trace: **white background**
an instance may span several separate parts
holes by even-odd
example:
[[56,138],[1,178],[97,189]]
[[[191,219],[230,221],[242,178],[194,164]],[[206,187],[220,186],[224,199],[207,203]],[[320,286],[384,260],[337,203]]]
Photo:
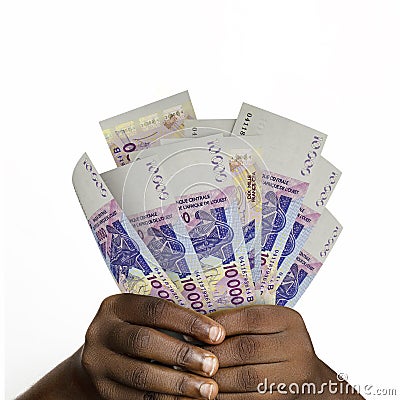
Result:
[[116,286],[105,266],[73,191],[71,175],[75,162],[85,150],[100,171],[114,168],[113,161],[98,124],[100,120],[189,88],[198,118],[235,118],[243,100],[302,123],[329,134],[323,154],[344,172],[329,207],[346,228],[322,271],[298,305],[309,329],[317,354],[337,371],[348,373],[351,382],[399,389],[399,260],[398,171],[400,67],[399,52],[400,24],[400,1],[214,1],[65,1],[10,1],[1,13],[2,61],[0,94],[3,98],[1,131],[2,165],[2,235],[6,329],[6,399],[13,398],[81,345],[86,330],[103,298],[116,292]]

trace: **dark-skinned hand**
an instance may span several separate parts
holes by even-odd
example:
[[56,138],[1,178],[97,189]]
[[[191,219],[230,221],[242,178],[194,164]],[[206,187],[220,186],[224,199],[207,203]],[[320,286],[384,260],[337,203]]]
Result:
[[[72,399],[105,400],[171,400],[200,399],[240,400],[281,399],[363,399],[358,395],[332,395],[326,391],[316,397],[309,395],[285,394],[275,386],[266,395],[258,392],[259,385],[265,382],[289,385],[294,383],[300,386],[307,381],[320,385],[327,380],[336,380],[336,374],[316,356],[309,336],[301,316],[293,310],[278,306],[253,306],[221,311],[205,316],[160,299],[130,294],[120,294],[105,299],[87,331],[85,343],[77,352],[58,366],[18,399],[23,400],[68,400]],[[186,336],[186,341],[166,333],[162,329]]]

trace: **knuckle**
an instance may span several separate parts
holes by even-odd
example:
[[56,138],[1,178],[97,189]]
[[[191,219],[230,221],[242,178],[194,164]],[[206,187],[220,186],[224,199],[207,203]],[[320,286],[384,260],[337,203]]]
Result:
[[107,331],[106,335],[107,345],[109,346],[113,346],[114,344],[115,343],[119,345],[122,343],[125,338],[123,330],[120,323],[116,323],[111,326],[110,326]]
[[288,318],[288,321],[290,325],[301,326],[305,326],[304,321],[300,313],[297,311],[291,308],[287,307],[281,307],[284,308],[286,310]]
[[315,381],[315,376],[313,368],[310,367],[311,363],[310,361],[310,365],[307,361],[304,360],[298,360],[297,362],[293,362],[293,369],[295,372],[293,375],[293,380],[301,385]]
[[256,344],[254,338],[247,336],[240,336],[236,338],[236,342],[232,341],[232,352],[237,360],[243,362],[250,360],[255,356],[256,352]]
[[157,298],[151,298],[149,297],[147,306],[145,308],[145,312],[146,316],[150,323],[154,325],[159,321],[161,316],[163,315],[166,310],[166,309],[168,302],[164,301],[163,299]]
[[259,330],[260,325],[260,321],[262,321],[262,308],[257,306],[253,307],[246,307],[242,309],[242,315],[241,317],[243,325],[244,326],[246,327],[248,332],[256,331]]
[[312,365],[316,357],[314,349],[311,341],[308,335],[298,335],[293,342],[293,348],[292,355],[293,353],[293,358],[298,360],[305,365],[308,366]]
[[282,319],[285,323],[283,324],[285,325],[288,323],[286,321],[288,317],[286,307],[277,306],[271,305],[267,305],[269,306],[265,306],[266,308],[267,317],[265,321],[268,324],[271,320],[276,321],[282,321]]
[[258,400],[262,397],[257,397],[261,395],[253,393],[247,392],[249,393],[239,393],[235,395],[236,394],[228,393],[220,393],[216,396],[215,400]]
[[96,352],[92,351],[91,347],[85,345],[81,356],[81,364],[88,374],[91,375],[98,369],[98,359],[96,355]]
[[191,385],[190,384],[191,381],[189,380],[191,379],[188,375],[184,374],[179,378],[177,380],[175,386],[175,390],[177,394],[179,394],[183,395],[187,393]]
[[106,297],[102,302],[100,306],[99,311],[101,313],[107,313],[114,309],[115,307],[116,302],[117,302],[120,295],[113,295]]
[[276,334],[272,334],[268,335],[268,346],[271,350],[272,353],[279,354],[279,350],[283,348],[283,344],[285,344],[287,347],[288,345],[287,341],[285,341],[285,343],[282,342],[284,341],[282,335],[279,333],[274,333]]
[[131,370],[126,370],[125,373],[125,378],[129,385],[141,390],[145,390],[147,388],[149,376],[149,368],[147,367],[143,364],[140,364],[142,365],[136,367]]
[[92,360],[87,351],[84,351],[81,358],[81,363],[83,367],[87,372],[91,371],[92,367]]
[[200,331],[203,331],[202,326],[203,328],[203,323],[201,319],[198,315],[194,314],[188,313],[186,318],[185,325],[187,332],[190,336],[194,335]]
[[103,380],[96,382],[95,387],[101,398],[106,400],[113,399],[116,397],[116,391],[115,387]]
[[[145,400],[181,400],[182,398],[180,396],[170,395],[159,393],[151,393],[149,392],[145,394],[144,399]],[[147,396],[149,397],[146,397]]]
[[259,394],[257,393],[252,392],[254,393],[248,393],[249,396],[246,396],[246,400],[259,400],[260,398],[259,399]]
[[302,379],[301,377],[302,383],[312,382],[313,381],[315,377],[314,372],[311,368],[304,368],[303,370]]
[[187,366],[192,361],[193,357],[193,351],[191,347],[183,343],[183,344],[179,345],[179,346],[176,352],[175,360],[178,366]]
[[241,397],[237,397],[236,395],[229,393],[222,393],[218,394],[215,400],[260,400],[261,398],[259,393],[249,392],[247,393],[241,393],[237,394]]
[[261,381],[260,380],[259,375],[257,369],[251,366],[245,366],[238,368],[238,370],[236,380],[237,380],[239,387],[244,389],[250,391],[254,390]]
[[157,394],[158,393],[152,392],[145,392],[143,395],[143,400],[154,400],[158,399]]
[[92,323],[88,328],[85,335],[85,343],[87,344],[95,342],[99,336],[99,330],[98,326],[94,323]]
[[145,350],[149,348],[151,339],[150,330],[144,327],[141,327],[136,330],[130,331],[127,338],[127,348],[131,350],[134,355],[139,355]]

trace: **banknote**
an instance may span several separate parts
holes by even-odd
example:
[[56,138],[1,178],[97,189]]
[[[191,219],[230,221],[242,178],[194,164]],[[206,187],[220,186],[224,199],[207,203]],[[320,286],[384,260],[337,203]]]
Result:
[[184,299],[166,273],[156,261],[130,223],[98,172],[96,170],[88,156],[84,154],[76,164],[73,174],[73,184],[82,208],[105,261],[109,269],[122,292],[126,292],[157,297],[174,302],[180,305],[185,305]]
[[274,294],[274,304],[283,306],[294,307],[297,302],[313,280],[330,253],[342,230],[342,226],[330,212],[325,207],[316,225],[310,235],[305,245],[296,258],[287,274]]
[[251,271],[240,221],[236,199],[236,190],[230,173],[229,160],[222,150],[220,143],[222,134],[193,139],[161,146],[140,152],[139,157],[148,157],[156,152],[167,177],[167,182],[174,194],[180,214],[213,294],[215,304],[217,309],[221,309],[254,303],[254,287],[251,276]]
[[117,166],[121,166],[130,163],[132,160],[133,152],[153,146],[158,146],[160,137],[173,136],[179,137],[182,136],[179,131],[184,128],[184,121],[187,119],[195,119],[195,113],[188,92],[186,91],[124,113],[99,122],[106,140]]
[[256,278],[254,271],[260,270],[261,264],[261,228],[262,206],[261,179],[261,170],[258,168],[251,150],[240,148],[230,147],[229,150],[230,157],[229,164],[235,187],[238,206],[239,215],[245,241],[253,279],[254,282]]
[[261,233],[261,259],[260,278],[254,282],[261,298],[265,297],[265,293],[270,276],[274,276],[276,267],[292,227],[309,186],[310,176],[301,176],[300,171],[304,153],[301,148],[306,146],[299,140],[299,151],[294,153],[286,151],[283,147],[275,148],[269,145],[266,137],[258,136],[249,136],[244,139],[257,153],[257,146],[262,148],[264,156],[256,163],[260,165],[261,173],[262,212]]
[[260,290],[261,297],[265,297],[269,280],[276,275],[277,266],[283,250],[299,211],[310,182],[312,174],[326,139],[326,135],[297,123],[250,105],[244,103],[241,109],[232,132],[233,136],[241,137],[254,147],[258,146],[264,149],[262,184],[263,205],[262,230],[261,236],[262,244],[261,278],[256,284],[256,288]]
[[261,228],[262,206],[261,175],[262,170],[257,166],[257,159],[263,150],[258,148],[256,152],[245,141],[240,138],[234,137],[223,137],[220,141],[223,151],[228,157],[230,170],[236,191],[236,198],[238,206],[238,211],[251,269],[253,282],[257,281],[260,277],[261,259]]
[[299,136],[308,138],[312,137],[313,139],[309,144],[309,148],[305,156],[303,173],[306,174],[311,170],[326,141],[327,135],[309,127],[270,112],[251,105],[243,103],[232,131],[232,135],[239,136],[249,136],[260,135],[268,138],[268,142],[272,147],[281,146],[283,142],[288,151],[296,150]]
[[285,245],[277,266],[277,271],[275,276],[270,277],[266,294],[266,302],[271,303],[268,299],[269,295],[278,287],[288,272],[296,258],[306,242],[310,234],[314,227],[318,222],[319,218],[339,180],[342,172],[322,156],[318,159],[316,167],[311,176],[311,181],[309,187]]
[[222,133],[224,137],[225,136],[230,136],[234,125],[236,121],[235,119],[204,119],[200,120],[193,119],[189,120],[184,120],[184,126],[183,135],[186,137],[194,137],[192,138],[207,136],[218,133]]
[[[236,197],[239,215],[245,241],[252,274],[253,282],[257,281],[260,277],[261,257],[261,218],[262,214],[261,181],[261,170],[257,165],[253,150],[242,139],[235,137],[224,137],[220,140],[223,148],[223,152],[228,156],[230,171],[236,191]],[[169,144],[191,139],[190,138],[170,139],[161,140],[161,144]],[[259,148],[257,152],[257,158],[262,150]],[[211,135],[218,134],[213,131]],[[204,136],[207,136],[204,130]]]
[[276,148],[268,145],[268,140],[264,137],[248,136],[245,140],[254,147],[259,146],[263,147],[264,157],[257,164],[261,170],[262,215],[261,230],[261,260],[260,277],[256,282],[256,287],[259,291],[259,297],[264,298],[270,276],[274,276],[276,267],[292,227],[308,189],[310,177],[301,175],[299,171],[301,167],[304,153],[301,148],[304,144],[299,142],[299,152],[288,152],[283,147]]
[[215,311],[209,288],[191,241],[187,234],[185,226],[179,214],[173,194],[169,192],[169,188],[165,178],[165,174],[160,164],[157,156],[152,156],[112,170],[100,175],[127,216],[129,220],[156,260],[166,272],[186,301],[187,305],[196,311],[205,314]]

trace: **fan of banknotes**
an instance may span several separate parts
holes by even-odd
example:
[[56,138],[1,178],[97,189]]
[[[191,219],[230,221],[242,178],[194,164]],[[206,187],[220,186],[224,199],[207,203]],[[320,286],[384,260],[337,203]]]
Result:
[[256,304],[272,304],[293,307],[317,274],[341,232],[342,226],[327,209],[326,205],[341,175],[340,171],[320,154],[327,138],[325,134],[259,108],[244,103],[236,120],[197,120],[187,91],[99,122],[118,168],[99,174],[86,153],[81,157],[73,172],[73,183],[81,205],[106,263],[121,291],[158,297],[205,314],[221,309]]

